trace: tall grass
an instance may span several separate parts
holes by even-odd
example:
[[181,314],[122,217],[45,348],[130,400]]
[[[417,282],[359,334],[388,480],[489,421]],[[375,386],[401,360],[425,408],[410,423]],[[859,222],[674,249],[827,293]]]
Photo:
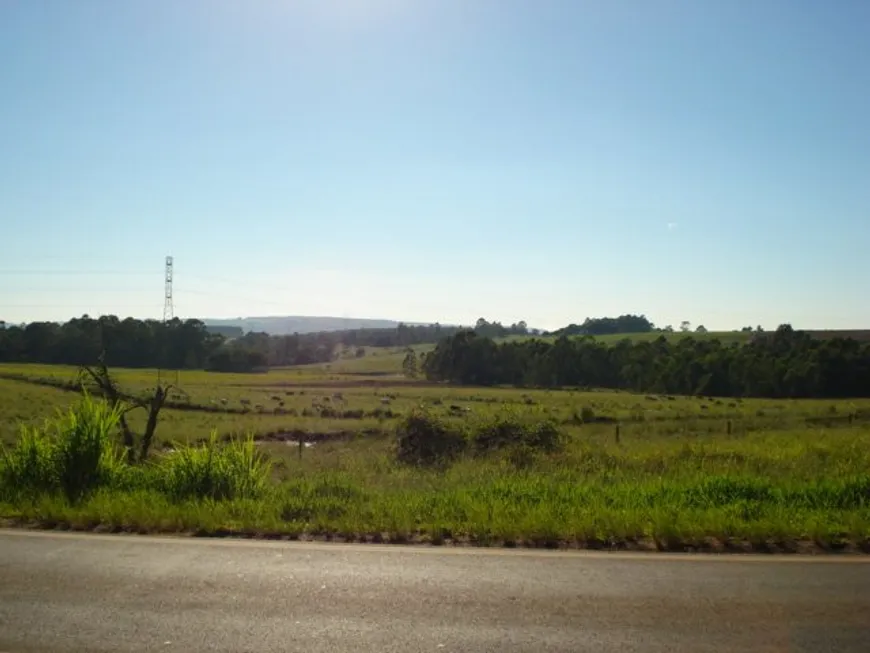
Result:
[[[477,542],[645,542],[668,548],[699,546],[708,538],[756,543],[810,540],[828,544],[861,543],[870,552],[870,430],[864,424],[833,428],[786,428],[729,434],[699,430],[697,422],[684,420],[685,430],[672,432],[651,421],[628,425],[615,443],[612,424],[554,425],[545,409],[515,414],[477,403],[461,418],[418,410],[398,422],[395,438],[365,437],[339,442],[320,442],[302,455],[282,442],[255,444],[250,436],[223,444],[215,434],[203,446],[180,445],[146,465],[128,466],[117,449],[113,413],[101,402],[88,399],[43,426],[22,426],[16,447],[0,451],[0,512],[2,516],[74,525],[161,531],[225,531],[381,537],[402,541],[421,536],[435,542],[450,539]],[[646,404],[671,406],[681,403],[640,399]],[[803,401],[788,409],[796,413],[809,405]],[[273,485],[269,481],[272,471],[284,481]],[[261,452],[274,455],[275,471]]]
[[252,437],[218,444],[216,432],[205,445],[178,445],[175,451],[147,465],[129,466],[117,440],[117,425],[121,413],[104,402],[85,395],[79,403],[39,427],[22,425],[17,444],[11,448],[0,447],[0,499],[7,501],[34,500],[43,495],[58,495],[73,505],[99,489],[121,492],[143,490],[158,490],[173,500],[197,498],[216,500],[251,499],[261,497],[268,487],[272,464],[257,451]]
[[71,502],[75,502],[102,485],[110,484],[124,472],[124,461],[114,441],[120,413],[103,402],[85,395],[78,404],[48,421],[41,427],[22,426],[18,445],[10,449],[0,449],[0,490],[6,495],[19,495],[32,496],[47,492],[60,492]]
[[90,491],[102,485],[110,485],[118,476],[123,474],[126,467],[123,456],[117,444],[117,427],[121,415],[120,409],[112,407],[104,401],[95,400],[85,395],[79,404],[60,416],[53,424],[55,469],[58,477],[59,488],[70,501],[76,501]]
[[205,498],[217,500],[260,498],[266,492],[271,470],[271,462],[257,451],[252,436],[242,440],[236,439],[219,446],[216,432],[212,432],[208,442],[200,446],[179,446],[177,450],[165,456],[158,466],[163,491],[173,499]]
[[0,494],[8,499],[24,495],[30,497],[52,491],[56,486],[55,460],[53,443],[47,438],[44,429],[22,425],[18,444],[12,449],[0,448]]

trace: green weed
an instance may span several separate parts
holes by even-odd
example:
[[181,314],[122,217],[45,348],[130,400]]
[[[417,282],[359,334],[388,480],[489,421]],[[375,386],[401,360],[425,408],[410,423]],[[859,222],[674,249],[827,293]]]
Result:
[[152,470],[160,479],[160,486],[168,496],[176,500],[192,498],[219,500],[246,499],[258,498],[266,492],[272,464],[257,451],[252,437],[233,439],[229,443],[218,444],[217,435],[214,431],[208,442],[198,446],[180,444],[176,450],[166,455]]
[[10,449],[3,448],[0,466],[0,486],[7,495],[16,493],[31,496],[44,492],[60,492],[71,502],[79,501],[86,494],[103,485],[109,485],[123,474],[125,465],[121,454],[115,444],[116,429],[120,413],[102,402],[85,395],[76,405],[41,427],[22,426],[18,444]]

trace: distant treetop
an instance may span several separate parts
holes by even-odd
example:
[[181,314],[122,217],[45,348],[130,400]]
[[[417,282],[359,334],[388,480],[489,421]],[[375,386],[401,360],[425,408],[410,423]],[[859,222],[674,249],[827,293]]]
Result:
[[552,333],[557,336],[587,335],[592,336],[619,334],[647,333],[655,330],[654,324],[644,315],[625,314],[618,317],[588,318],[581,324],[571,324]]

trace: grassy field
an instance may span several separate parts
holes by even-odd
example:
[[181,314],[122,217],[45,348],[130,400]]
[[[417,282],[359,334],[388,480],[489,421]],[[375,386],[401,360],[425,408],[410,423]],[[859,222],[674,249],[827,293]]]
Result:
[[[870,542],[870,401],[773,401],[634,395],[629,393],[462,388],[433,385],[394,376],[395,371],[349,369],[333,364],[242,375],[183,372],[179,380],[188,397],[183,407],[164,410],[157,432],[159,458],[180,442],[200,442],[214,430],[221,436],[252,433],[259,449],[273,460],[272,485],[265,496],[224,500],[172,499],[149,487],[101,490],[75,506],[55,496],[2,505],[0,514],[13,520],[144,531],[198,531],[372,540],[662,548],[797,550],[808,546],[865,548]],[[553,420],[566,439],[558,452],[504,450],[481,455],[465,454],[450,465],[431,470],[398,463],[395,456],[395,431],[402,419],[422,406],[452,427],[473,429],[507,411],[533,421]],[[77,393],[42,384],[74,380],[74,369],[46,366],[1,366],[0,378],[0,440],[13,443],[21,423],[36,424],[77,401]],[[155,383],[154,371],[119,370],[116,375],[123,388],[135,395]],[[263,411],[240,412],[242,399],[264,406]],[[134,426],[141,430],[144,414],[130,413]],[[302,437],[317,443],[300,450],[296,443]],[[384,352],[383,358],[402,356],[400,352]]]

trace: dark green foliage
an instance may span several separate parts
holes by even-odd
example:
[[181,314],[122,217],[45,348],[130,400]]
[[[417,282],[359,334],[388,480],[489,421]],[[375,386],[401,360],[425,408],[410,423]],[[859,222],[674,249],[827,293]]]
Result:
[[[170,369],[205,369],[224,372],[251,372],[270,366],[297,365],[328,362],[334,359],[339,346],[356,347],[356,357],[365,356],[364,346],[405,346],[433,342],[458,331],[458,327],[443,327],[439,324],[412,326],[401,324],[396,328],[354,330],[273,336],[265,333],[251,332],[245,334],[207,326],[199,320],[173,320],[165,324],[155,320],[120,319],[114,316],[103,316],[97,319],[84,316],[61,324],[50,322],[33,322],[25,326],[7,325],[0,329],[0,362],[25,362],[78,365],[91,364],[104,352],[106,365],[129,368],[160,367]],[[225,338],[232,334],[231,342]]]
[[413,349],[408,348],[402,363],[403,372],[407,378],[416,378],[418,374],[417,356]]
[[529,332],[527,325],[524,320],[506,327],[499,322],[489,322],[483,318],[479,318],[476,323],[474,329],[475,333],[481,336],[493,338],[504,337],[514,335],[527,335]]
[[96,319],[85,316],[60,324],[49,322],[33,322],[23,326],[8,326],[0,331],[0,362],[30,362],[78,365],[93,364],[104,351],[106,365],[136,368],[147,367],[161,367],[175,369],[200,368],[224,340],[222,336],[210,333],[201,321],[175,319],[165,324],[156,320],[120,319],[114,316],[102,316]]
[[428,466],[447,463],[455,458],[465,450],[467,442],[464,434],[430,413],[423,410],[416,410],[403,419],[396,431],[396,453],[398,460],[404,463],[415,465]]
[[480,455],[501,450],[515,450],[527,457],[537,453],[550,453],[560,450],[565,442],[564,436],[554,421],[536,419],[506,410],[492,417],[479,421],[466,430],[453,423],[449,423],[422,409],[418,409],[402,420],[397,429],[397,457],[401,462],[424,466],[444,464],[452,461],[471,447],[475,453]]
[[593,336],[619,334],[628,334],[647,333],[653,331],[655,328],[652,322],[642,315],[623,315],[616,318],[588,318],[580,325],[572,324],[554,332],[550,335],[562,336],[583,335]]
[[[399,324],[396,328],[369,328],[287,335],[272,335],[262,332],[239,333],[237,328],[207,327],[202,321],[174,319],[166,324],[155,320],[120,319],[115,316],[103,316],[97,319],[84,316],[61,324],[50,322],[34,322],[24,326],[8,325],[0,329],[0,362],[24,362],[81,365],[92,364],[104,352],[107,366],[132,368],[157,367],[169,369],[204,369],[223,372],[257,372],[268,367],[328,363],[336,358],[336,352],[343,348],[355,350],[355,357],[365,357],[365,346],[386,347],[403,347],[434,342],[463,330],[455,326]],[[490,323],[480,318],[478,328],[482,335],[500,336],[528,333],[524,322],[506,327],[497,322]],[[419,370],[416,357],[410,349],[404,369],[409,376],[415,376]]]
[[426,358],[425,374],[431,380],[473,385],[507,384],[546,387],[566,386],[614,388],[648,393],[717,396],[751,396],[777,398],[870,396],[870,345],[846,338],[817,339],[784,325],[772,333],[758,333],[745,345],[725,345],[717,340],[699,340],[689,337],[674,342],[662,337],[650,342],[631,342],[626,340],[612,346],[587,338],[560,337],[553,342],[536,339],[498,343],[469,330],[442,340]]
[[492,451],[516,447],[537,452],[554,452],[562,448],[564,444],[564,436],[553,421],[549,420],[542,421],[526,418],[514,413],[504,412],[478,425],[473,429],[471,439],[476,453],[486,453]]
[[[366,328],[301,335],[302,340],[312,337],[322,338],[327,337],[336,344],[351,348],[358,348],[355,353],[356,358],[365,356],[364,346],[377,347],[409,347],[413,345],[434,343],[446,337],[456,334],[464,328],[456,326],[444,326],[437,323],[426,325],[409,325],[400,323],[396,328]],[[525,322],[504,326],[498,322],[490,322],[480,317],[474,328],[479,334],[491,337],[502,337],[512,335],[525,335],[529,332]]]
[[[460,327],[450,326],[443,326],[437,323],[425,325],[409,325],[401,323],[394,328],[362,328],[328,332],[335,342],[351,348],[357,348],[354,355],[359,358],[364,357],[366,353],[363,347],[407,347],[411,345],[433,343],[458,331]],[[323,335],[322,334],[306,334],[302,337],[309,335]]]
[[224,345],[212,354],[206,362],[205,369],[210,371],[223,372],[250,372],[267,366],[267,357],[260,352],[248,350],[238,346]]

